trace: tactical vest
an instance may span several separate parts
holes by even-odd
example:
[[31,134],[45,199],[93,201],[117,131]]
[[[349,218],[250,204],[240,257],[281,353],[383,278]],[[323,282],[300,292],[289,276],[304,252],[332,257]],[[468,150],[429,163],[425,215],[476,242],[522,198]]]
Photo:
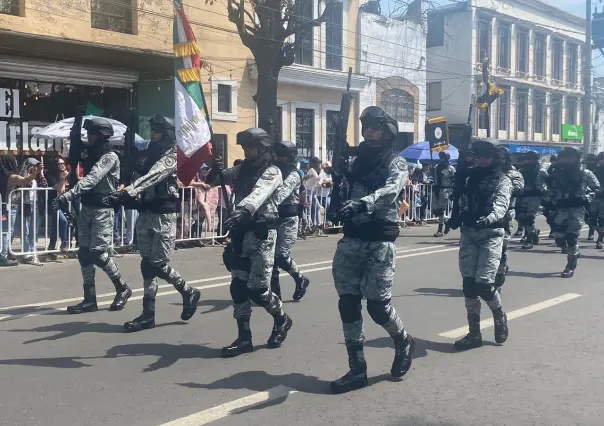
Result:
[[537,179],[540,169],[540,165],[536,163],[536,165],[529,167],[522,168],[521,172],[523,176],[525,185],[524,196],[540,196],[541,194],[537,187]]
[[[499,171],[483,177],[480,182],[476,182],[471,176],[464,190],[468,200],[468,208],[462,215],[462,223],[471,227],[475,225],[478,219],[486,217],[494,211],[494,203],[496,195],[495,191],[502,178],[510,179],[503,173]],[[489,228],[503,228],[505,225],[505,219],[503,218],[495,223],[490,225]]]

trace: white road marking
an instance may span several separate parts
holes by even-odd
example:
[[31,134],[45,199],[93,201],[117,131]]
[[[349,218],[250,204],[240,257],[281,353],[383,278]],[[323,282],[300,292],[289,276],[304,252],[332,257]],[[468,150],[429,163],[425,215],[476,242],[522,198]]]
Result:
[[161,426],[201,426],[237,413],[238,410],[251,407],[277,399],[287,397],[288,395],[298,392],[290,388],[281,385],[265,391],[253,394],[249,396],[225,403],[203,411],[160,425]]
[[[561,296],[538,303],[513,311],[507,313],[508,320],[510,320],[534,313],[580,297],[581,295],[572,293],[568,293]],[[439,336],[454,339],[465,336],[468,332],[468,327],[464,326],[450,331],[439,334]],[[493,327],[493,320],[491,318],[480,322],[481,329]]]
[[[12,309],[17,309],[45,307],[45,312],[38,312],[27,314],[20,314],[0,316],[0,322],[9,318],[20,316],[27,318],[38,316],[48,312],[65,310],[67,306],[61,307],[50,307],[53,305],[59,305],[82,300],[80,298],[75,298],[71,299],[66,299],[29,305],[24,305],[13,307],[0,308],[0,312]],[[459,246],[440,250],[423,251],[427,249],[415,249],[403,251],[403,253],[412,252],[416,253],[405,254],[397,256],[398,259],[427,255],[459,250]],[[302,273],[309,273],[327,270],[331,269],[331,265],[332,261],[324,261],[312,263],[306,265],[315,265],[329,263],[330,265],[321,267],[301,270]],[[224,282],[216,283],[203,286],[197,286],[196,289],[203,290],[227,286],[231,285],[229,280]],[[177,294],[176,289],[171,291],[161,292],[156,295],[156,298],[159,297]],[[107,306],[111,304],[113,300],[108,300],[97,302],[97,306]],[[142,300],[144,295],[132,296],[128,301]],[[114,297],[116,293],[107,293],[104,295],[97,295],[97,297],[108,296]],[[231,278],[228,276],[226,277],[217,277],[205,279],[206,280],[213,280],[223,278]],[[173,288],[173,285],[163,285],[158,288]],[[283,273],[279,276],[287,276],[287,273]],[[431,250],[434,246],[427,248]],[[436,246],[437,247],[445,247],[444,246]],[[140,291],[143,289],[136,289]]]

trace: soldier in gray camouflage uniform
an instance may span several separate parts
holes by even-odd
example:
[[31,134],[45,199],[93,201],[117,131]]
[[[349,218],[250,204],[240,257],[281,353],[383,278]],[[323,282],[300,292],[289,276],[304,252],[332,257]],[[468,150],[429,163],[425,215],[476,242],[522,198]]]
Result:
[[561,274],[562,278],[570,278],[574,276],[580,254],[578,241],[581,230],[584,224],[585,210],[588,206],[588,192],[600,193],[600,184],[592,172],[581,168],[581,154],[574,148],[567,147],[558,155],[559,163],[550,176],[550,184],[548,188],[547,203],[555,208],[555,216],[552,226],[556,243],[567,255],[567,266]]
[[[600,249],[604,248],[604,192],[600,191],[596,196],[594,203],[594,215],[597,219],[596,225],[598,233],[598,238],[596,244],[596,248]],[[602,152],[597,155],[598,164],[595,170],[594,174],[601,185],[604,184],[604,152]]]
[[444,234],[449,234],[450,228],[445,225],[445,213],[449,204],[449,198],[453,190],[455,175],[455,168],[449,163],[450,159],[450,155],[446,152],[439,152],[439,163],[435,168],[433,189],[432,210],[433,214],[438,217],[438,228],[437,233],[433,236],[438,237],[443,237],[443,226],[445,227]]
[[338,213],[344,224],[344,237],[339,241],[333,262],[332,272],[339,297],[338,307],[343,326],[345,342],[348,355],[349,373],[330,383],[332,393],[343,393],[367,386],[367,369],[363,348],[365,337],[364,333],[361,300],[367,298],[367,310],[374,322],[383,327],[394,340],[395,354],[391,369],[391,375],[398,378],[406,374],[411,366],[415,342],[405,329],[402,321],[391,302],[396,256],[394,242],[399,235],[398,214],[402,201],[402,192],[408,180],[408,167],[405,160],[393,153],[393,143],[398,131],[398,121],[379,107],[369,107],[361,115],[363,141],[356,150],[356,157],[346,174],[346,188],[342,188],[342,199],[347,200]]
[[271,281],[271,290],[281,299],[281,289],[279,279],[280,269],[288,272],[295,282],[296,287],[293,296],[293,300],[298,301],[302,299],[310,282],[308,278],[301,274],[297,265],[290,255],[297,239],[299,222],[299,191],[301,183],[301,176],[297,169],[297,148],[294,143],[286,141],[276,142],[274,149],[274,153],[276,160],[275,165],[282,171],[283,183],[274,194],[275,202],[278,206],[279,221],[277,227],[277,236],[275,252],[275,261]]
[[508,211],[513,190],[512,180],[502,171],[503,161],[501,150],[497,146],[496,141],[486,139],[474,142],[472,148],[477,165],[471,172],[459,200],[460,217],[462,222],[459,255],[459,264],[463,282],[463,289],[470,334],[455,342],[455,347],[459,350],[466,350],[482,346],[482,338],[480,328],[481,299],[485,301],[493,313],[495,329],[495,339],[497,343],[504,343],[508,337],[507,316],[503,311],[499,292],[495,288],[495,279],[500,264],[506,223],[505,218]]
[[517,215],[517,220],[520,226],[525,229],[525,240],[522,248],[526,250],[532,249],[539,241],[540,230],[535,227],[536,216],[542,203],[542,199],[545,195],[547,191],[547,187],[548,173],[540,166],[538,154],[532,150],[523,155],[520,171],[523,176],[525,185],[516,207]]
[[158,288],[157,278],[161,278],[171,284],[182,296],[183,301],[182,320],[189,320],[197,310],[197,304],[200,298],[200,291],[188,285],[179,273],[170,264],[175,243],[177,215],[179,208],[179,192],[176,175],[177,155],[174,125],[172,121],[156,113],[149,121],[151,129],[151,140],[147,153],[147,157],[140,173],[141,177],[121,191],[116,192],[105,198],[104,202],[108,205],[124,205],[128,208],[135,208],[140,212],[136,224],[136,231],[138,247],[142,258],[140,267],[144,284],[143,310],[142,315],[124,324],[125,331],[134,332],[155,327],[155,301]]
[[116,295],[110,307],[111,311],[122,310],[133,292],[124,281],[116,264],[109,256],[108,251],[112,243],[114,220],[114,210],[103,205],[102,198],[116,190],[119,184],[120,166],[118,155],[110,150],[109,139],[115,133],[110,121],[100,118],[84,121],[84,128],[88,132],[86,152],[83,160],[84,177],[70,190],[53,200],[53,210],[66,209],[68,203],[80,197],[82,206],[78,218],[79,245],[78,256],[83,279],[84,299],[81,303],[68,307],[67,312],[74,314],[97,311],[95,283],[95,266],[101,268],[110,278],[116,289]]
[[512,182],[513,186],[512,196],[508,210],[505,217],[505,233],[502,248],[502,252],[500,264],[495,279],[495,287],[501,294],[501,288],[505,282],[506,276],[509,270],[508,255],[508,245],[513,233],[513,221],[515,217],[515,207],[518,195],[520,195],[524,187],[524,180],[522,175],[512,164],[512,159],[509,150],[504,147],[499,147],[502,153],[503,161],[502,171],[509,177]]
[[[262,129],[252,128],[237,134],[237,143],[243,147],[245,158],[242,164],[223,171],[222,176],[225,184],[234,186],[236,209],[225,222],[225,229],[231,232],[231,241],[224,253],[225,265],[232,275],[230,291],[234,304],[234,315],[238,328],[238,337],[232,344],[222,349],[222,357],[233,357],[253,351],[250,326],[252,307],[252,301],[265,309],[274,319],[274,326],[268,341],[268,347],[276,348],[282,345],[292,325],[292,319],[284,312],[282,302],[271,290],[270,286],[275,254],[276,229],[278,216],[278,210],[275,193],[282,183],[281,172],[278,167],[273,165],[270,150],[272,143],[271,137]],[[216,185],[221,180],[219,174],[223,166],[222,159],[215,159],[211,171],[205,182]]]

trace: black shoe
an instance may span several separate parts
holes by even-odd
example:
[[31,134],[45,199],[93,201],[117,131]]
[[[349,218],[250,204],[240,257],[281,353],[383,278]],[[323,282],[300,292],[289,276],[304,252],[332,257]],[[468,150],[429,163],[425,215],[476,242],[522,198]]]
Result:
[[293,295],[293,299],[294,301],[298,301],[302,299],[306,293],[308,287],[310,283],[310,281],[307,277],[303,276],[302,275],[302,279],[300,283],[296,283],[296,287],[295,291]]
[[533,247],[533,243],[529,240],[527,239],[522,246],[522,249],[525,250],[532,250],[534,246]]
[[561,273],[561,277],[564,278],[572,278],[574,275],[577,265],[577,258],[578,257],[574,256],[573,257],[569,257],[565,270]]
[[443,235],[443,225],[441,224],[438,225],[438,229],[437,231],[434,235],[434,237],[442,237]]
[[411,335],[407,334],[407,337],[398,336],[394,338],[395,350],[395,355],[391,369],[391,375],[396,378],[402,377],[407,373],[411,366],[412,362],[412,357],[415,347],[415,341]]
[[363,344],[346,344],[348,355],[349,372],[341,378],[331,382],[330,387],[332,394],[340,394],[363,388],[368,386],[367,373],[367,367],[363,351]]
[[596,244],[596,249],[603,249],[604,247],[603,243],[601,242],[603,241],[597,241]]
[[595,230],[591,229],[589,231],[587,240],[589,241],[593,241],[595,238]]
[[444,228],[444,235],[450,234],[449,233],[451,229],[449,223],[448,219],[445,223]]
[[275,324],[272,332],[267,342],[267,346],[270,348],[277,348],[281,347],[287,336],[288,332],[291,328],[293,324],[293,322],[289,316],[285,313],[285,317],[280,325]]
[[246,353],[251,353],[254,349],[251,338],[251,332],[249,322],[249,318],[241,318],[237,319],[238,333],[238,337],[231,345],[222,348],[221,355],[224,358],[231,358]]
[[539,229],[535,229],[533,236],[533,243],[534,245],[538,245],[540,240],[540,231]]
[[155,316],[153,311],[143,310],[142,315],[138,317],[131,321],[124,323],[124,328],[126,332],[138,332],[146,329],[150,329],[155,327]]
[[12,267],[20,265],[18,264],[20,263],[16,260],[11,259],[7,258],[0,258],[0,267]]
[[454,345],[457,350],[468,350],[480,347],[484,344],[483,343],[481,333],[475,334],[469,334],[468,334],[460,340],[456,341]]
[[81,302],[81,303],[67,307],[67,312],[70,314],[78,314],[98,311],[98,308],[96,300],[91,300],[89,301],[85,300]]
[[113,302],[110,306],[109,311],[118,311],[123,310],[129,299],[132,295],[132,290],[125,284],[123,284],[122,288],[117,292]]
[[189,320],[195,313],[197,309],[197,304],[200,299],[200,291],[197,289],[191,287],[191,290],[187,293],[183,293],[182,298],[183,296],[183,308],[181,316],[181,320],[185,321]]
[[503,314],[497,317],[494,316],[494,327],[495,341],[500,344],[503,344],[508,338],[509,332],[507,324],[507,316],[504,312]]

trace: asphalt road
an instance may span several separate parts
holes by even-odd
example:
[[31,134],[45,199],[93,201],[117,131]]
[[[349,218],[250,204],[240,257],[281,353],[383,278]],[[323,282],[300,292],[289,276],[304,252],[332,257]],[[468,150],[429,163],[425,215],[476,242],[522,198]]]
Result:
[[[142,293],[137,255],[116,259],[123,273],[137,290],[124,312],[106,312],[113,296],[111,283],[97,271],[100,312],[76,316],[67,315],[63,309],[82,295],[77,261],[0,270],[0,425],[210,425],[217,426],[294,425],[602,425],[604,401],[603,270],[604,253],[582,238],[582,256],[576,276],[569,281],[558,277],[566,261],[548,239],[529,253],[512,249],[511,271],[503,292],[504,309],[510,314],[510,338],[503,347],[494,343],[492,327],[484,329],[485,347],[459,354],[452,349],[454,330],[467,324],[457,262],[457,235],[453,233],[444,239],[433,239],[434,226],[404,230],[397,243],[399,250],[393,302],[418,344],[410,373],[401,381],[391,380],[388,375],[393,354],[391,340],[365,313],[370,387],[349,394],[333,396],[328,393],[328,383],[348,370],[330,265],[338,236],[299,241],[294,256],[313,280],[303,302],[284,304],[295,323],[282,349],[271,350],[264,347],[273,321],[262,309],[255,308],[251,324],[257,351],[230,360],[220,359],[220,348],[236,338],[227,275],[221,263],[220,248],[178,250],[174,263],[184,277],[203,290],[198,313],[189,323],[180,322],[181,300],[169,285],[161,288],[157,303],[157,328],[134,334],[123,334],[122,324],[140,314]],[[293,281],[284,277],[282,287],[288,301],[293,293]],[[491,325],[489,309],[483,305],[483,318]]]

